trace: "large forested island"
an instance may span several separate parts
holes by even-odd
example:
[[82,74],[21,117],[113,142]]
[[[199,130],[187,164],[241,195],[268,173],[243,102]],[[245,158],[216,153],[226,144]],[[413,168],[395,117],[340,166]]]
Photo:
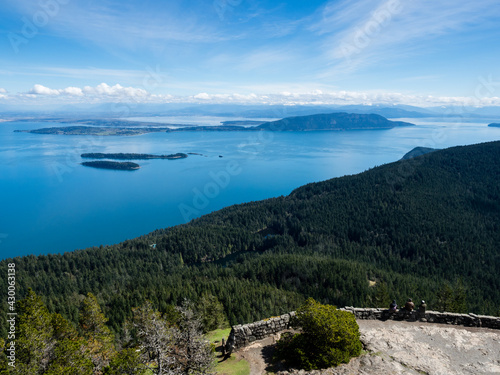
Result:
[[[186,298],[196,302],[203,296],[214,296],[223,304],[225,313],[232,324],[252,321],[294,310],[307,296],[336,305],[373,306],[386,307],[391,300],[424,299],[430,309],[495,315],[500,313],[500,258],[498,250],[500,233],[500,141],[441,150],[374,168],[363,173],[306,185],[286,196],[229,207],[194,220],[187,224],[160,230],[117,244],[61,254],[19,257],[0,261],[0,268],[7,269],[7,263],[15,263],[20,272],[16,273],[17,297],[23,298],[31,287],[50,308],[77,324],[79,297],[91,291],[96,295],[110,320],[108,324],[116,333],[121,332],[123,322],[131,317],[133,307],[139,306],[147,299],[163,313]],[[5,319],[0,321],[1,334],[5,337],[7,324]],[[1,277],[0,287],[7,291],[7,278]],[[6,316],[7,304],[0,304],[0,313]],[[188,214],[194,207],[181,206]]]
[[375,129],[388,129],[403,126],[414,126],[414,124],[400,121],[391,121],[382,116],[374,114],[352,114],[342,113],[321,114],[305,116],[289,117],[281,120],[270,122],[257,126],[258,129],[276,131],[301,131],[324,130],[352,130]]
[[302,131],[341,130],[359,130],[390,129],[395,127],[408,126],[414,126],[414,124],[400,121],[391,121],[382,116],[374,114],[352,114],[340,112],[342,113],[321,114],[302,116],[290,117],[275,121],[262,123],[256,126],[248,127],[239,126],[238,122],[225,122],[220,126],[210,126],[190,127],[176,128],[167,130],[167,132],[192,131]]
[[132,162],[123,162],[103,161],[88,161],[90,162],[85,162],[81,163],[81,165],[89,167],[97,168],[102,169],[125,170],[137,170],[141,167],[137,164]]
[[180,153],[165,155],[142,154],[134,153],[85,153],[80,155],[83,158],[102,159],[125,160],[138,160],[161,159],[165,159],[172,160],[186,158],[189,156],[184,153]]

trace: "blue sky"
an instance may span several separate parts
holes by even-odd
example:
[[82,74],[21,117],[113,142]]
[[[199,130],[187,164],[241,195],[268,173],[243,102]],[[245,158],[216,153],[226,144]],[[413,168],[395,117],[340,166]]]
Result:
[[0,4],[0,104],[93,103],[127,101],[161,103],[165,102],[331,104],[382,104],[500,106],[500,6],[497,0],[398,0],[318,1],[212,0],[169,1],[101,0],[17,0]]

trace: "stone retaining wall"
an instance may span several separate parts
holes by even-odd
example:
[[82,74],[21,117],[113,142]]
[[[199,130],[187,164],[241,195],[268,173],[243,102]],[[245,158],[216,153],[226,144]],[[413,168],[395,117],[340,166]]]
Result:
[[230,352],[246,346],[254,341],[263,339],[284,330],[290,328],[290,320],[295,314],[295,312],[291,312],[280,316],[244,325],[237,325],[232,327],[231,331],[226,344],[226,350]]
[[339,309],[339,310],[351,312],[355,315],[356,319],[389,320],[396,320],[417,321],[432,323],[459,325],[470,327],[480,327],[496,329],[500,329],[500,317],[478,315],[470,313],[468,314],[461,314],[445,312],[427,311],[425,313],[421,314],[416,310],[410,313],[403,309],[401,309],[396,312],[390,312],[386,309],[374,308],[364,308],[347,307]]
[[[460,325],[470,327],[480,327],[496,329],[500,329],[500,317],[487,316],[472,314],[460,314],[444,312],[430,311],[420,314],[416,310],[410,313],[402,309],[396,312],[389,312],[388,310],[379,308],[365,308],[345,307],[338,310],[354,313],[356,319],[365,320],[393,320],[418,321],[430,323],[435,323],[455,325]],[[254,341],[263,339],[279,332],[290,328],[290,319],[295,315],[295,311],[280,316],[248,324],[233,326],[226,344],[226,351],[230,352],[246,346]]]

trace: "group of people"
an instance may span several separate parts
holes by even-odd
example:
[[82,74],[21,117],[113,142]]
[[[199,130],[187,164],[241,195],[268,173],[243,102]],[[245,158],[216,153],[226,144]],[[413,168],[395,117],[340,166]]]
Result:
[[[415,305],[411,298],[409,298],[402,309],[411,312],[415,309]],[[418,313],[423,314],[425,313],[427,307],[425,302],[426,301],[422,300],[418,308]],[[396,300],[393,300],[389,307],[389,311],[392,312],[396,312],[398,309],[398,304],[397,306]]]

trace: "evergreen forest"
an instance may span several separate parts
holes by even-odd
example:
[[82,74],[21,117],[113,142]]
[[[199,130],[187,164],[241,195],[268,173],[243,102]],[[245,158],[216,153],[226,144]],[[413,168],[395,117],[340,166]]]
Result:
[[[5,276],[9,263],[15,263],[17,300],[28,297],[30,287],[51,314],[57,313],[76,328],[81,320],[81,304],[90,292],[108,319],[106,325],[117,340],[124,335],[124,323],[133,319],[133,309],[150,301],[153,309],[164,314],[187,299],[196,303],[210,295],[221,302],[230,324],[245,323],[292,311],[310,297],[318,301],[338,306],[368,306],[387,307],[393,298],[401,305],[409,296],[415,300],[425,299],[429,309],[497,315],[500,308],[500,142],[450,148],[376,167],[360,174],[309,184],[296,189],[289,195],[229,207],[194,220],[187,224],[159,230],[115,245],[97,247],[60,254],[19,257],[0,261]],[[1,319],[0,337],[6,338],[8,328],[6,320]],[[0,288],[7,291],[7,278],[2,276]],[[3,303],[0,308],[2,316],[6,316],[7,305]]]

